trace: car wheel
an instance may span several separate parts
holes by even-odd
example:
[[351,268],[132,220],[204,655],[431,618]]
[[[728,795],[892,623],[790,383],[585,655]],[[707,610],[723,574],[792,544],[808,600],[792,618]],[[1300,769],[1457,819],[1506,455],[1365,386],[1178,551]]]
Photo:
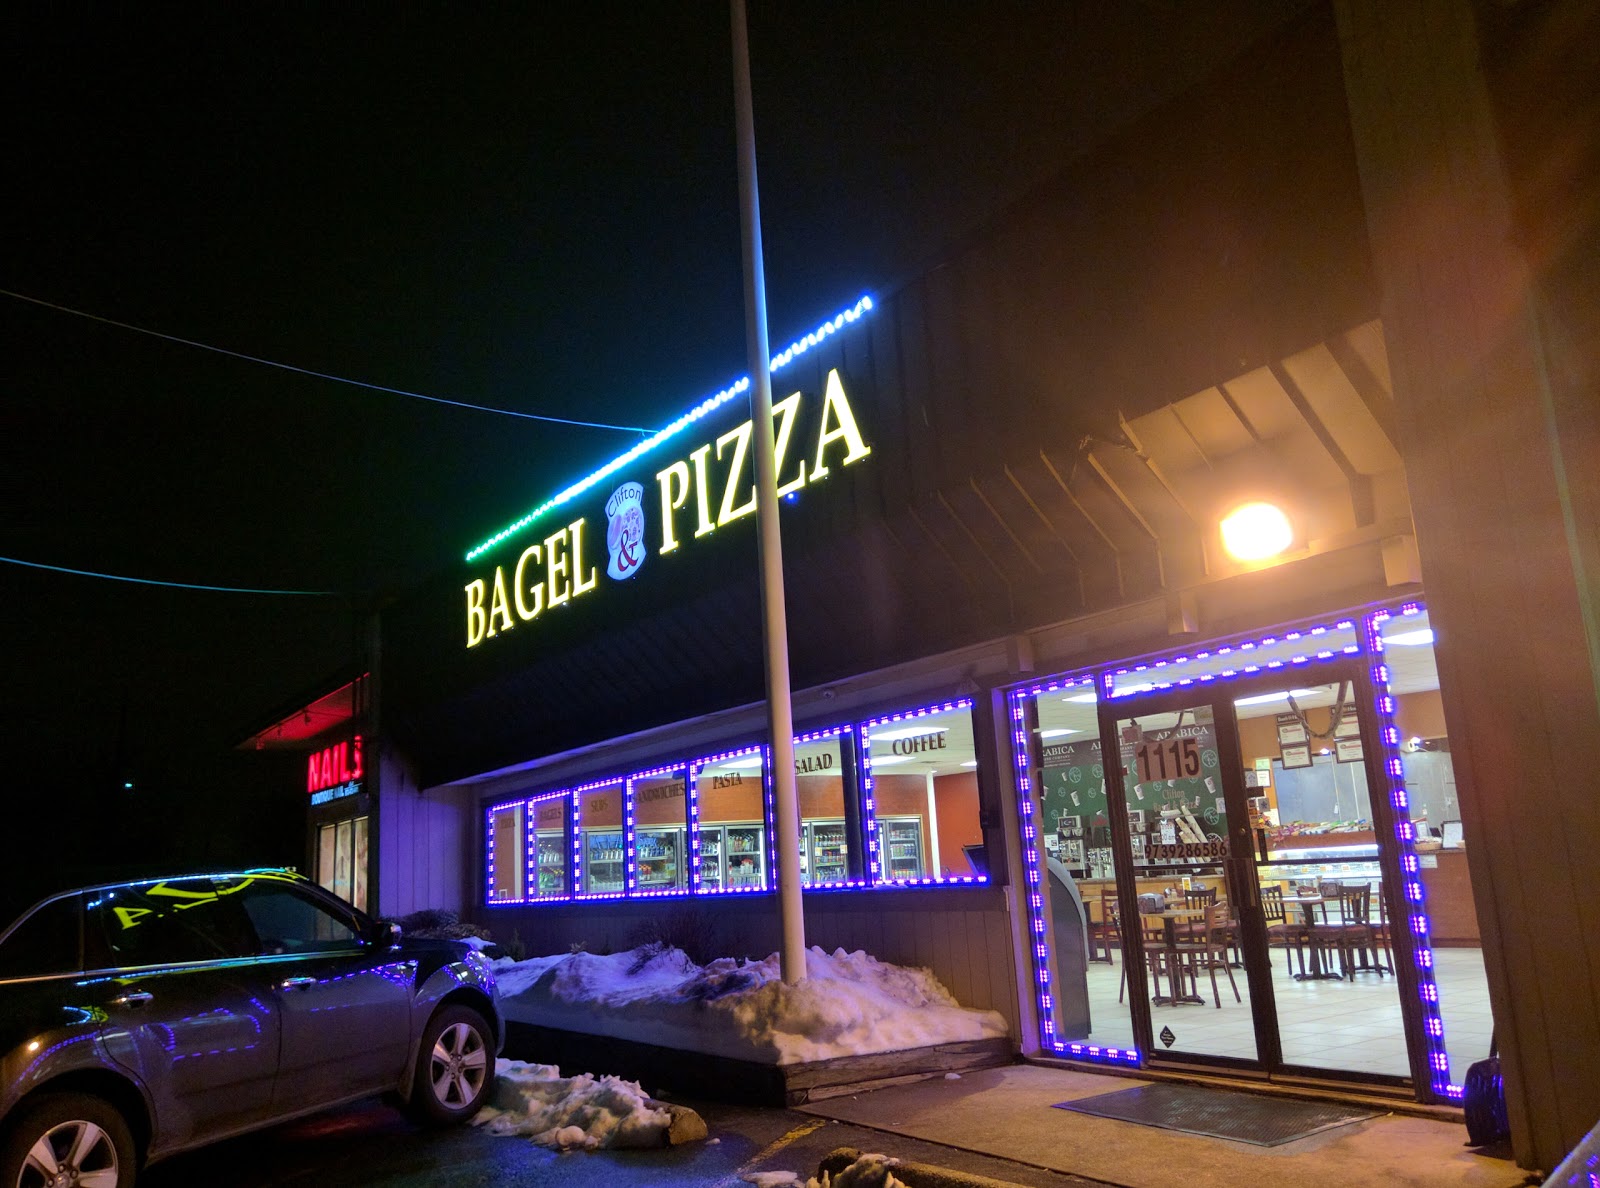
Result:
[[486,1100],[495,1075],[492,1033],[487,1021],[468,1007],[450,1006],[436,1013],[425,1028],[418,1053],[411,1102],[414,1114],[421,1120],[435,1125],[464,1121],[474,1115]]
[[0,1188],[46,1188],[53,1185],[72,1185],[76,1188],[133,1188],[137,1158],[130,1130],[120,1113],[103,1099],[83,1094],[46,1094],[24,1108],[7,1128],[4,1142],[0,1144]]

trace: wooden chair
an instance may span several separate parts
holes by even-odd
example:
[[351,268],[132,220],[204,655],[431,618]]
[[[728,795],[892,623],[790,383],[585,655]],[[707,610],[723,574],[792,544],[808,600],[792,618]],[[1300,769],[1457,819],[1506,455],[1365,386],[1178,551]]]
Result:
[[[1340,884],[1338,891],[1338,923],[1315,924],[1310,930],[1312,943],[1338,954],[1340,974],[1347,978],[1355,972],[1386,972],[1376,961],[1377,940],[1370,920],[1371,884]],[[1360,954],[1367,960],[1356,961],[1353,956]]]
[[1293,954],[1298,955],[1301,975],[1306,972],[1304,946],[1308,939],[1308,931],[1303,922],[1289,920],[1281,886],[1264,884],[1260,889],[1262,907],[1266,922],[1269,946],[1282,945],[1286,952],[1286,972],[1293,976]]
[[1219,967],[1225,972],[1238,1003],[1242,1001],[1228,958],[1227,946],[1216,939],[1218,931],[1226,925],[1225,908],[1213,901],[1204,905],[1203,933],[1201,939],[1181,942],[1176,946],[1182,966],[1179,972],[1180,986],[1183,973],[1187,972],[1196,995],[1198,995],[1198,973],[1202,968],[1209,972],[1215,1005],[1221,1010],[1221,1003],[1216,976]]
[[[1164,975],[1168,977],[1169,994],[1176,993],[1177,980],[1175,971],[1168,968],[1170,955],[1166,943],[1165,930],[1162,920],[1142,910],[1137,919],[1138,940],[1151,980],[1154,997],[1160,997],[1160,978]],[[1124,960],[1122,973],[1119,979],[1119,1003],[1123,1001],[1127,980],[1127,964]],[[1125,948],[1129,937],[1124,936],[1122,940]]]
[[[1194,887],[1183,892],[1184,907],[1193,910],[1199,910],[1214,905],[1217,901],[1217,889],[1209,887]],[[1201,921],[1196,920],[1182,923],[1177,927],[1180,938],[1199,941],[1206,938],[1207,934]]]
[[1100,894],[1100,920],[1090,919],[1088,927],[1088,961],[1113,963],[1112,949],[1121,945],[1118,901],[1115,889],[1102,888]]
[[1380,883],[1374,890],[1372,898],[1376,901],[1378,921],[1372,925],[1374,938],[1383,959],[1383,968],[1385,972],[1393,973],[1393,933]]

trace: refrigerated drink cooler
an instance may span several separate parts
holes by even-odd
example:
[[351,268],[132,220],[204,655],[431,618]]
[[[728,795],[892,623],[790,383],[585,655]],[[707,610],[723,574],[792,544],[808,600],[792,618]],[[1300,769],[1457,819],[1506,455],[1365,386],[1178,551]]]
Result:
[[700,829],[700,878],[702,887],[717,889],[757,888],[765,885],[765,831],[760,823],[728,825],[702,825]]
[[848,878],[848,863],[845,827],[843,820],[818,820],[803,822],[803,850],[804,856],[803,879],[808,885],[846,882]]
[[890,881],[916,879],[924,876],[922,821],[919,817],[893,818],[879,817],[878,827],[882,848],[882,864],[885,878]]
[[623,833],[619,830],[583,830],[582,834],[583,876],[582,892],[592,894],[622,892],[624,888],[625,857]]
[[635,854],[637,865],[637,886],[641,891],[687,888],[684,837],[682,828],[641,828],[635,831]]

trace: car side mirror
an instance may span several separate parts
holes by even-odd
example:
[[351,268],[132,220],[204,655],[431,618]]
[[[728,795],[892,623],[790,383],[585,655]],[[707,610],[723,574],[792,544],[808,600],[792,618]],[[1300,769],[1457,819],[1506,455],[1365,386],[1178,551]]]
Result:
[[392,921],[377,920],[372,922],[371,926],[368,930],[368,940],[375,948],[392,948],[398,946],[401,940],[402,932],[400,925]]

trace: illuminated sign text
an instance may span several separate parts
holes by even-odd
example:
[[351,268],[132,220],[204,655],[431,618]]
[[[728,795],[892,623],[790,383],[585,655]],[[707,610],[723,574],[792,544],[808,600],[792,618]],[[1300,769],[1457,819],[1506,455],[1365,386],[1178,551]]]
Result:
[[334,744],[308,757],[307,792],[313,794],[339,785],[353,783],[362,779],[364,769],[362,735],[355,735],[352,739]]

